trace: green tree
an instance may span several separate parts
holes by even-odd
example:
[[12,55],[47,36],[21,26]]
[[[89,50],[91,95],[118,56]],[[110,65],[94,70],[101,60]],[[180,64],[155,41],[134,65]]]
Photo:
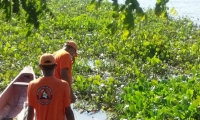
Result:
[[[52,13],[51,12],[48,8],[47,5],[47,1],[45,0],[1,0],[0,3],[0,8],[3,9],[4,13],[3,19],[4,18],[8,21],[12,18],[12,14],[15,14],[20,15],[23,9],[27,15],[26,18],[26,22],[34,25],[35,28],[38,28],[39,26],[39,16],[44,12],[48,12]],[[20,10],[21,8],[22,10]]]
[[[19,10],[22,8],[25,12],[27,15],[26,22],[34,25],[35,29],[39,27],[39,16],[44,12],[48,12],[51,14],[52,14],[47,5],[47,0],[1,0],[0,3],[0,8],[3,9],[4,13],[4,18],[9,21],[11,18],[13,13],[16,14],[21,15],[19,14],[23,11]],[[135,17],[134,15],[135,13],[140,16],[144,16],[145,14],[139,4],[137,0],[126,0],[124,5],[120,5],[118,4],[118,0],[112,0],[112,6],[114,6],[113,9],[116,12],[113,14],[113,18],[117,18],[118,14],[123,11],[125,11],[123,13],[125,16],[125,20],[124,18],[123,23],[127,29],[134,28],[134,23]],[[170,0],[157,0],[155,7],[155,14],[159,16],[162,15],[167,18],[166,3]],[[97,9],[101,4],[104,1],[102,0],[92,0],[91,3],[91,4],[95,4]]]

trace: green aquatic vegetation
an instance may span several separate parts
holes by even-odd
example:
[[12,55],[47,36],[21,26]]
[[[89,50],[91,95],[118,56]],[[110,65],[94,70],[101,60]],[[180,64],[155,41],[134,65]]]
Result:
[[38,59],[41,54],[47,52],[52,53],[61,48],[66,39],[73,38],[79,45],[78,57],[73,67],[73,78],[74,82],[73,87],[78,99],[75,105],[76,109],[82,109],[86,111],[101,110],[105,110],[109,115],[110,119],[126,119],[130,120],[143,119],[159,120],[166,119],[199,119],[200,89],[199,83],[200,79],[199,51],[200,30],[188,19],[184,18],[176,19],[159,17],[155,15],[153,10],[149,9],[146,13],[144,18],[134,14],[135,19],[134,24],[134,29],[129,30],[125,29],[122,22],[125,18],[124,11],[119,14],[111,8],[109,3],[102,3],[100,7],[94,10],[93,6],[82,1],[50,1],[48,5],[50,10],[54,13],[54,17],[48,14],[40,18],[40,26],[36,30],[33,25],[28,24],[24,24],[26,20],[26,14],[22,12],[19,21],[17,15],[12,18],[9,23],[0,19],[0,70],[0,87],[2,91],[6,86],[18,73],[24,66],[29,65],[33,66],[35,72],[37,77],[42,76],[38,67]]
[[[150,85],[153,83],[151,82],[147,82],[143,83],[143,84],[152,86],[152,87],[148,87],[151,89],[145,89],[139,90],[135,88],[137,87],[125,87],[124,89],[125,93],[121,95],[125,103],[122,110],[118,111],[122,114],[118,117],[120,118],[133,119],[131,118],[152,119],[173,119],[177,118],[182,119],[192,119],[198,118],[199,112],[197,111],[199,104],[198,99],[199,101],[199,88],[197,87],[199,83],[194,84],[186,83],[188,82],[184,82],[179,78],[175,78],[177,79],[172,79],[166,84],[165,82],[161,82],[158,84],[154,86]],[[139,85],[136,83],[132,84],[128,86],[137,86]],[[194,88],[192,89],[187,89],[189,88]]]

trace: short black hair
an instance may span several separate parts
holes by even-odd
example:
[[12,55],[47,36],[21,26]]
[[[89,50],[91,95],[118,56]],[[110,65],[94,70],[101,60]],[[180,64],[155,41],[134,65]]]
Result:
[[54,65],[39,65],[43,67],[42,68],[45,70],[43,71],[50,71],[54,70],[54,69],[56,66],[56,64],[52,64]]

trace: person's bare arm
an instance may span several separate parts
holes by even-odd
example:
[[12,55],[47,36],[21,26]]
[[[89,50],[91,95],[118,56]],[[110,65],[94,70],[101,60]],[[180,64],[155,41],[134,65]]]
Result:
[[73,90],[71,86],[70,79],[68,75],[68,69],[66,68],[62,68],[60,73],[61,79],[67,81],[69,85],[70,89],[71,93],[70,91],[71,97],[71,101],[73,104],[76,100]]
[[65,108],[65,112],[67,120],[75,120],[73,111],[72,110],[70,106]]
[[76,63],[75,62],[75,58],[76,57],[72,56],[72,64]]
[[61,79],[67,81],[70,86],[71,89],[70,80],[70,79],[68,75],[68,69],[66,68],[62,68],[60,71],[60,73]]
[[28,106],[28,111],[27,120],[33,120],[34,114],[34,108],[32,106]]

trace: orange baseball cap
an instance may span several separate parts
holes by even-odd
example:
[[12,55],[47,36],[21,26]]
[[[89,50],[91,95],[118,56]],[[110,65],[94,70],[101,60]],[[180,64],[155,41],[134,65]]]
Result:
[[67,40],[66,45],[73,47],[76,51],[75,55],[73,56],[76,57],[77,57],[77,52],[78,48],[77,44],[73,41],[68,41]]
[[43,54],[40,58],[40,63],[38,64],[43,65],[52,65],[56,64],[56,61],[53,55],[48,53]]

